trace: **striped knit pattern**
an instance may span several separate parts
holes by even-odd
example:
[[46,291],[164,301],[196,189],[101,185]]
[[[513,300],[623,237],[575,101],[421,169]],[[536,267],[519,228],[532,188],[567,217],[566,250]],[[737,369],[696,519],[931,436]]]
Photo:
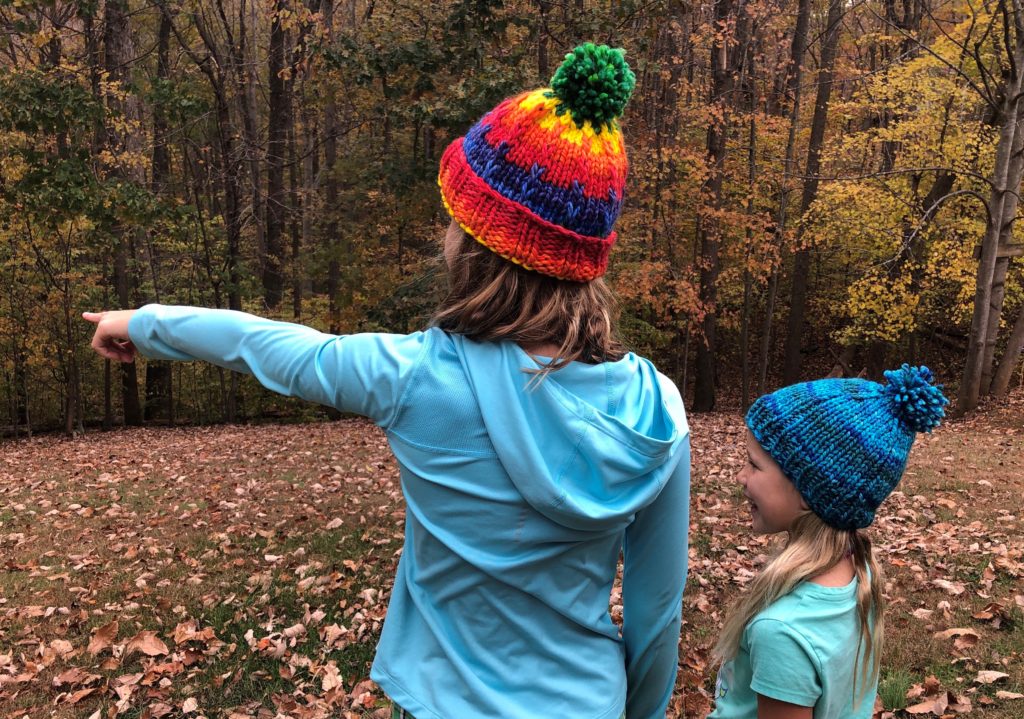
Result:
[[861,379],[829,379],[795,384],[759,398],[747,413],[746,424],[763,449],[771,455],[813,511],[830,526],[845,530],[867,527],[873,522],[875,511],[900,481],[917,431],[928,431],[938,425],[947,401],[939,388],[931,385],[928,369],[904,367],[886,374],[890,382],[887,386]]
[[469,235],[499,255],[532,270],[561,279],[585,282],[605,274],[610,249],[616,238],[613,226],[620,213],[628,165],[621,132],[616,121],[594,125],[590,120],[576,121],[550,89],[545,88],[506,99],[446,149],[441,161],[439,180],[442,198],[449,213]]

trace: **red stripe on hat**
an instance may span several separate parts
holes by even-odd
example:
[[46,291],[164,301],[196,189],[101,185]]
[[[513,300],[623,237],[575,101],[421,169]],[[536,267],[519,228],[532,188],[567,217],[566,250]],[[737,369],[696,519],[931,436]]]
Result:
[[459,138],[447,148],[441,159],[438,181],[445,204],[452,217],[476,240],[501,256],[534,271],[561,279],[584,282],[600,277],[606,271],[609,252],[617,237],[614,231],[605,238],[584,236],[547,221],[522,205],[499,194],[474,172],[467,162],[463,148],[463,139]]

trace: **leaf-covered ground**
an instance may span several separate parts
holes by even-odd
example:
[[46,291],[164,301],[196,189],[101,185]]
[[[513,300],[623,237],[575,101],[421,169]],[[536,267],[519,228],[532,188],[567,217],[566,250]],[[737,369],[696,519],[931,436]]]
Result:
[[[366,678],[401,546],[404,515],[396,468],[381,432],[365,421],[348,420],[327,424],[132,430],[91,434],[75,440],[46,437],[0,445],[0,717],[384,717],[387,713],[380,691]],[[879,715],[896,717],[965,715],[999,719],[1024,715],[1024,394],[1018,394],[1005,406],[944,427],[916,444],[905,482],[883,507],[873,532],[887,571],[889,611]],[[770,543],[747,533],[747,514],[733,478],[741,460],[741,418],[733,413],[693,416],[693,518],[680,680],[669,716],[704,717],[715,675],[706,655],[721,622],[721,608],[766,558]]]

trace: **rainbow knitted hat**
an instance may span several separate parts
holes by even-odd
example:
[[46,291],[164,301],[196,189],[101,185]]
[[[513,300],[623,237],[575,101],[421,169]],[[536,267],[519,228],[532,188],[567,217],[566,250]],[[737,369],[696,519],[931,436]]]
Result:
[[758,399],[747,412],[746,423],[759,445],[778,463],[786,477],[792,481],[812,511],[830,526],[845,530],[870,526],[878,507],[900,482],[916,432],[929,432],[939,425],[948,402],[927,367],[912,367],[904,363],[900,369],[885,371],[886,385],[860,379],[826,379],[792,385]]
[[612,228],[620,213],[628,164],[618,120],[635,84],[635,76],[625,62],[622,50],[586,43],[568,54],[552,79],[551,86],[508,98],[479,120],[465,136],[454,141],[442,155],[438,182],[445,207],[466,233],[497,254],[528,269],[565,280],[586,282],[605,274],[609,252],[617,237]]

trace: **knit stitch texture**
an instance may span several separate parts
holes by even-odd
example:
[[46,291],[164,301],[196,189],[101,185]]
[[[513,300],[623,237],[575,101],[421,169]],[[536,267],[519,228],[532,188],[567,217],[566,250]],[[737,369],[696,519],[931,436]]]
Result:
[[565,280],[586,282],[604,274],[616,234],[612,228],[621,211],[628,163],[618,119],[636,81],[619,50],[587,43],[567,55],[552,81],[552,88],[543,88],[508,98],[478,121],[465,136],[451,143],[442,156],[438,181],[445,206],[464,231],[497,254],[528,269]]
[[879,505],[893,490],[901,479],[916,432],[929,432],[940,424],[947,400],[927,367],[912,367],[906,364],[899,369],[885,372],[886,386],[864,379],[826,379],[792,385],[757,399],[746,415],[746,423],[756,440],[773,457],[815,514],[835,528],[846,530],[870,526]]

